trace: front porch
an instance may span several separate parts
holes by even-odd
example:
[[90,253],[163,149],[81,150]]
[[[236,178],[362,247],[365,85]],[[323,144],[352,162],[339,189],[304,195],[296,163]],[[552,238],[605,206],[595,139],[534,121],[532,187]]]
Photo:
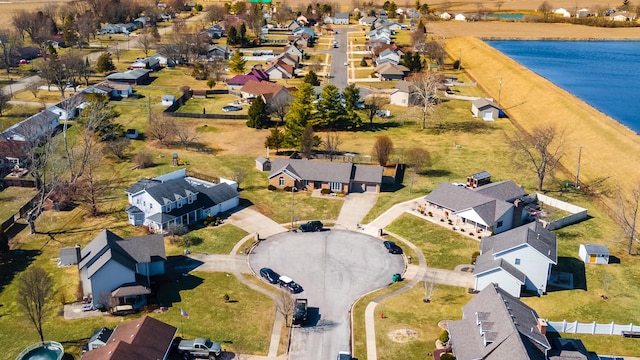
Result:
[[460,233],[468,237],[479,240],[483,237],[490,236],[493,234],[487,226],[478,223],[454,213],[453,211],[425,202],[420,202],[416,201],[413,206],[411,213],[427,220],[433,223]]

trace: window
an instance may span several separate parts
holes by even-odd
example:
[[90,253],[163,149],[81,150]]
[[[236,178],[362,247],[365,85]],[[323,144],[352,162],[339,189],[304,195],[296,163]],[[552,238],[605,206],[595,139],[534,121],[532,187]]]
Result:
[[279,177],[279,186],[283,187],[284,185],[285,187],[285,182],[284,177]]
[[503,223],[503,221],[498,221],[496,225],[497,229],[498,228],[502,227]]
[[516,258],[515,261],[515,265],[519,265],[521,264],[521,260],[520,258]]
[[153,209],[153,205],[151,202],[149,208],[152,209]]
[[139,206],[140,202],[140,198],[137,198],[136,200],[136,204],[138,204]]
[[342,183],[338,182],[331,182],[329,183],[331,191],[342,191]]

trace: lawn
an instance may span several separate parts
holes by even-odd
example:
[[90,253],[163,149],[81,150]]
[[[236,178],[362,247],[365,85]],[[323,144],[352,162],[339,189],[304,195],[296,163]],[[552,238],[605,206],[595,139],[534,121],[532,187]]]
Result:
[[[182,106],[176,112],[185,113],[194,113],[198,114],[202,113],[215,114],[224,114],[222,107],[228,105],[234,105],[234,102],[238,100],[238,97],[233,95],[227,94],[216,95],[210,95],[205,99],[201,99],[191,98]],[[240,115],[246,115],[248,111],[249,105],[235,104],[242,107],[242,110],[238,111],[229,112],[225,114]]]
[[39,106],[27,106],[19,105],[21,106],[10,105],[8,109],[4,110],[0,119],[0,132],[5,130],[10,127],[18,123],[28,117],[34,115],[40,111]]
[[236,243],[246,236],[247,232],[231,224],[225,224],[214,227],[206,227],[192,231],[185,235],[177,238],[175,241],[167,241],[166,249],[167,255],[179,255],[183,253],[185,239],[189,240],[189,249],[192,253],[205,254],[229,254]]

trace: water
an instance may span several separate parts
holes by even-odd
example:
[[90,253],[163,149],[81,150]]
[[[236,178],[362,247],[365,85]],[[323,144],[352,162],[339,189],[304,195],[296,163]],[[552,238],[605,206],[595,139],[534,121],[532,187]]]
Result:
[[640,82],[636,81],[634,76],[640,66],[640,41],[543,41],[505,40],[503,41],[487,41],[487,43],[524,66],[540,75],[636,132],[640,134]]
[[45,347],[42,347],[37,349],[33,350],[26,354],[23,358],[25,360],[59,360],[62,354],[62,350],[58,348],[49,349]]

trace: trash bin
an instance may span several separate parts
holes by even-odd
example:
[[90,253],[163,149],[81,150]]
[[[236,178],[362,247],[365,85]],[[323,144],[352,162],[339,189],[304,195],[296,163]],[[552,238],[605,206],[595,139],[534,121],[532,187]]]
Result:
[[392,278],[392,282],[395,283],[401,281],[401,275],[398,273],[394,274],[393,274]]

